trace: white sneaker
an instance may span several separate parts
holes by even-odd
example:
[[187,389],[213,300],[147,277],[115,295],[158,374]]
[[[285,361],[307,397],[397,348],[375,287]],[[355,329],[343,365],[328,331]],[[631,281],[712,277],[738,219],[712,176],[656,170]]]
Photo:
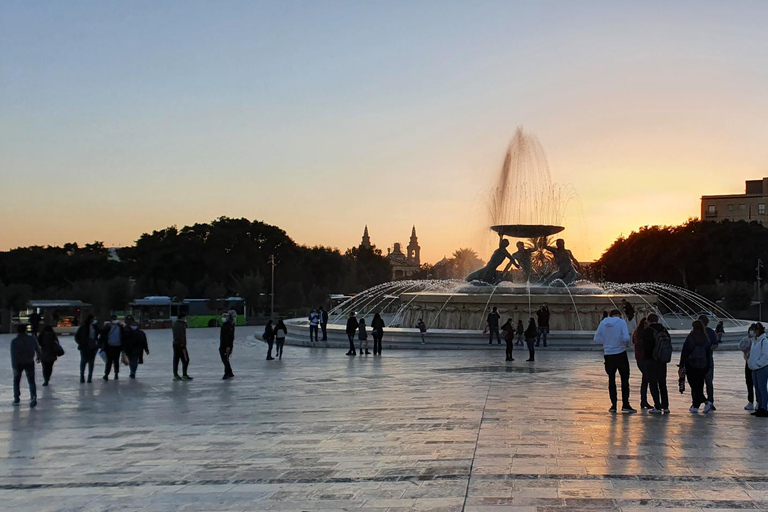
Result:
[[706,402],[705,407],[704,405],[703,413],[708,413],[712,410],[713,406],[712,402]]
[[689,412],[694,413],[698,413],[698,408],[696,407],[691,407],[689,410]]
[[751,411],[755,410],[754,409],[754,406],[752,402],[749,402],[744,408],[744,410]]
[[652,414],[662,414],[662,410],[661,409],[653,408],[647,411],[649,412],[647,413]]

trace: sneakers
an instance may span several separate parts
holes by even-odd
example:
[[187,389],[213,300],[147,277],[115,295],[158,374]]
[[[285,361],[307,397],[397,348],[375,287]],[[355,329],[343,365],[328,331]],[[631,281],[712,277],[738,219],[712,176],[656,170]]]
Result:
[[119,380],[119,377],[117,373],[114,375],[114,380]]
[[643,410],[649,409],[653,409],[653,406],[646,402],[647,403],[641,403],[640,408]]
[[[267,356],[266,360],[274,360],[274,357],[270,357],[272,356],[268,357]],[[349,354],[350,353],[346,354],[349,355]]]
[[617,408],[616,405],[612,405],[608,412],[611,413],[615,413],[617,412]]
[[193,377],[187,375],[183,375],[181,379],[183,381],[188,381],[193,380]]
[[705,407],[704,405],[703,413],[708,413],[713,410],[713,404],[710,402],[706,402]]
[[626,405],[622,407],[622,413],[631,414],[633,414],[637,412],[637,410],[636,410],[629,405]]
[[669,408],[665,408],[662,410],[665,415],[666,415],[670,414],[670,410]]
[[129,378],[134,379],[136,378],[135,374],[131,374],[130,373]]
[[663,413],[663,410],[654,407],[654,408],[649,409],[648,412],[650,414],[657,414],[659,415]]
[[30,406],[31,408],[35,408],[37,404],[37,402],[36,398],[32,398],[30,402]]
[[85,383],[85,378],[81,376],[80,379],[80,383]]
[[751,411],[755,410],[754,409],[754,404],[751,402],[744,407],[744,410]]
[[173,381],[180,381],[183,379],[179,376],[174,374]]
[[92,383],[92,379],[93,378],[89,377],[86,382],[88,383]]
[[104,381],[108,381],[109,379],[108,375],[104,375],[103,378]]
[[49,382],[48,381],[44,381],[42,385],[42,386],[46,387],[49,386]]
[[20,400],[21,399],[17,398],[13,400],[13,406],[19,406],[20,404]]
[[689,412],[694,414],[698,413],[698,408],[693,406],[689,408]]

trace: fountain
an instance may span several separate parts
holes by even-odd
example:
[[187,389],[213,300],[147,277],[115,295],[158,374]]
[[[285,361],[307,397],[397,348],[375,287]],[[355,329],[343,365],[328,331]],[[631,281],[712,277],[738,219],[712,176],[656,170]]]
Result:
[[[360,317],[369,317],[378,311],[386,322],[384,345],[420,346],[416,325],[420,318],[426,323],[430,338],[442,346],[458,348],[477,345],[488,313],[494,305],[504,319],[527,321],[541,305],[547,304],[550,312],[550,344],[563,340],[572,348],[589,348],[592,335],[606,310],[619,309],[623,299],[633,304],[638,317],[657,312],[678,341],[687,332],[691,322],[702,312],[728,323],[726,330],[744,331],[746,323],[734,319],[718,306],[689,290],[658,283],[619,284],[590,282],[583,279],[583,270],[561,237],[552,243],[551,237],[564,231],[564,210],[576,197],[572,187],[562,186],[552,182],[545,154],[537,139],[518,128],[508,147],[498,180],[491,194],[489,205],[490,227],[499,237],[499,245],[485,266],[462,280],[394,281],[366,290],[330,311],[329,338],[346,346],[347,341],[343,331],[347,316],[353,311]],[[517,238],[515,253],[508,252],[510,242],[506,237]],[[299,327],[306,324],[306,319],[295,319],[289,322]]]

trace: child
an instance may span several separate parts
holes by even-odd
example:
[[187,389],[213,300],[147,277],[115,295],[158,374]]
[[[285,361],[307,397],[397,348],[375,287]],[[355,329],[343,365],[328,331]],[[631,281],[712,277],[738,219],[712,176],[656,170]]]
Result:
[[358,325],[359,331],[359,335],[360,347],[359,351],[362,356],[364,349],[366,355],[370,355],[368,348],[367,336],[366,325],[364,318],[361,318]]

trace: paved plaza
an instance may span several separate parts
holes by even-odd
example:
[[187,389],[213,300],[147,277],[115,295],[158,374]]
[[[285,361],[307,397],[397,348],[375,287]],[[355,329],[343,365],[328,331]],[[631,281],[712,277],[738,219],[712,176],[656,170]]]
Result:
[[[515,363],[505,363],[502,347],[473,351],[385,351],[383,357],[345,357],[342,349],[286,347],[283,361],[264,361],[266,346],[252,339],[253,328],[238,328],[233,361],[235,379],[223,382],[216,330],[189,330],[192,382],[172,382],[170,331],[148,331],[151,354],[133,382],[124,367],[118,381],[101,381],[103,366],[99,360],[93,385],[78,383],[78,353],[70,336],[61,338],[67,353],[56,365],[51,385],[45,389],[37,366],[39,406],[30,411],[24,388],[21,407],[13,408],[7,334],[2,336],[0,375],[0,501],[3,510],[43,512],[48,510],[193,511],[216,510],[257,511],[353,511],[537,512],[592,510],[768,510],[768,420],[752,418],[744,410],[743,359],[738,351],[716,354],[716,413],[690,415],[688,396],[677,393],[676,378],[670,375],[671,416],[611,415],[600,352],[539,352],[535,364],[524,362],[526,354],[517,349]],[[633,405],[639,406],[639,373],[633,369]]]

